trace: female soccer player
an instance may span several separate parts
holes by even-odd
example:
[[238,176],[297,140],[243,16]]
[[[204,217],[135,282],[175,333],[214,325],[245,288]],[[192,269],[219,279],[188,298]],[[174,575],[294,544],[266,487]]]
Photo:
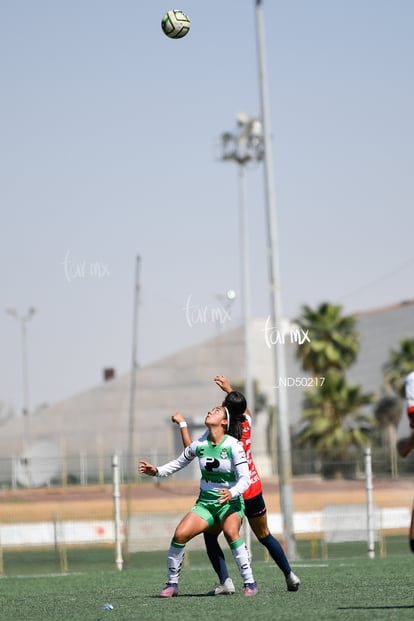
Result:
[[178,582],[187,542],[197,535],[218,524],[226,537],[244,583],[244,596],[254,596],[257,592],[257,586],[253,576],[246,546],[240,534],[240,529],[244,512],[244,503],[242,495],[250,486],[250,478],[246,455],[240,442],[227,432],[231,430],[236,437],[241,435],[240,421],[231,421],[231,407],[217,406],[208,412],[205,421],[208,431],[203,438],[190,443],[179,457],[162,466],[157,467],[145,461],[140,461],[139,472],[151,476],[166,477],[188,465],[197,456],[201,472],[200,491],[199,496],[194,507],[181,521],[176,529],[169,549],[167,567],[167,582],[159,597],[172,597],[178,595]]
[[[243,495],[245,503],[245,514],[254,533],[260,543],[264,545],[275,562],[284,574],[288,591],[298,591],[300,584],[300,580],[293,572],[281,545],[270,532],[267,521],[267,511],[262,492],[261,480],[252,457],[251,446],[251,417],[244,396],[239,391],[233,391],[227,377],[218,374],[213,380],[227,395],[223,402],[223,406],[232,408],[234,418],[241,415],[242,425],[242,434],[241,439],[247,458],[250,473],[251,485]],[[232,594],[235,590],[233,582],[229,575],[223,552],[218,542],[219,531],[204,532],[204,536],[207,552],[211,563],[219,579],[219,584],[209,593],[213,595],[226,594]],[[188,446],[192,442],[186,423],[182,414],[177,413],[171,419],[179,425],[184,446]]]
[[[406,411],[408,418],[411,431],[411,435],[398,441],[397,448],[399,455],[404,458],[414,449],[414,372],[411,372],[406,376],[404,385],[406,404]],[[411,551],[414,553],[414,507],[413,505],[409,534],[409,543]]]

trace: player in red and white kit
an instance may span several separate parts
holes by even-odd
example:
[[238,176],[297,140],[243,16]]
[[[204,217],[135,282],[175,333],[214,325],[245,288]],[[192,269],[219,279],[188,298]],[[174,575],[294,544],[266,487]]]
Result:
[[[397,446],[398,451],[401,457],[406,457],[414,448],[414,370],[405,377],[405,386],[406,410],[409,421],[409,425],[411,430],[411,435],[398,441]],[[409,542],[411,551],[414,553],[414,507],[413,505],[411,520],[409,535]]]
[[[226,407],[230,403],[233,410],[238,407],[240,412],[244,419],[242,423],[242,435],[241,439],[248,461],[251,485],[243,495],[245,503],[245,514],[254,533],[260,543],[264,545],[275,562],[284,574],[288,591],[297,591],[300,585],[300,580],[293,572],[281,545],[270,532],[267,521],[267,511],[262,492],[261,480],[253,459],[251,448],[251,414],[246,408],[246,400],[240,391],[233,391],[229,382],[225,376],[219,375],[214,378],[215,382],[227,395],[222,405]],[[223,552],[218,542],[218,532],[205,532],[204,536],[207,552],[211,563],[219,579],[219,584],[209,593],[213,595],[234,593],[235,589],[232,580],[229,576]],[[175,414],[171,419],[179,425],[184,446],[188,446],[192,442],[184,417],[180,414]]]

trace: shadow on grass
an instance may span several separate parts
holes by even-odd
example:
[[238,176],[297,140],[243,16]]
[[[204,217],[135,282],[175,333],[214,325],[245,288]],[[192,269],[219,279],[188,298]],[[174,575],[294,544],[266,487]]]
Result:
[[410,609],[414,609],[414,605],[388,605],[386,606],[354,606],[342,607],[338,607],[338,610],[387,610]]
[[181,599],[185,598],[202,597],[207,597],[211,598],[215,596],[210,595],[207,593],[181,593],[180,591],[179,595],[171,598],[170,597],[166,598],[161,597],[158,595],[153,595],[147,596],[151,599],[167,600],[171,599],[175,599],[178,597]]

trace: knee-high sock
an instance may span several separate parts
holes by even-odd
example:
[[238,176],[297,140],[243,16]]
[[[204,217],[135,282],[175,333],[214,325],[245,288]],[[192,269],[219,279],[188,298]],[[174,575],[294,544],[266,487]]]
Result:
[[167,582],[172,583],[178,583],[180,573],[184,558],[186,545],[175,542],[174,539],[171,542],[170,547],[168,552],[167,567]]
[[247,548],[242,538],[239,539],[229,544],[234,558],[236,562],[244,583],[253,583],[254,579],[252,571],[250,564],[248,552]]
[[207,553],[212,566],[218,577],[222,585],[229,576],[228,569],[225,560],[224,554],[222,549],[218,541],[218,536],[211,534],[207,532],[203,532],[206,548]]
[[258,541],[266,547],[270,555],[277,565],[281,570],[284,574],[287,577],[291,571],[291,567],[287,558],[280,543],[273,535],[270,534]]

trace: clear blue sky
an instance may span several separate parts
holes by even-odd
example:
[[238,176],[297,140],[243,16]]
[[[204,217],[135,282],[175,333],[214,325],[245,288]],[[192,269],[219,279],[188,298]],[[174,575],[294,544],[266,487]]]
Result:
[[[217,141],[223,131],[234,129],[236,112],[259,113],[254,0],[181,0],[179,8],[160,0],[1,0],[0,5],[0,124],[1,286],[0,343],[0,399],[20,410],[23,400],[19,325],[4,310],[10,306],[23,315],[30,305],[38,310],[28,327],[30,406],[55,402],[100,383],[102,367],[114,366],[119,374],[130,370],[135,255],[142,257],[137,357],[142,365],[214,335],[220,328],[217,321],[189,325],[184,308],[189,300],[210,316],[227,290],[241,287],[237,166],[218,161]],[[406,0],[265,0],[266,46],[279,239],[283,315],[295,318],[304,302],[313,306],[324,300],[342,304],[348,313],[413,299],[414,99],[414,1]],[[269,315],[269,300],[262,167],[248,172],[249,233],[253,315],[261,317]],[[169,7],[185,10],[193,20],[190,34],[181,41],[168,40],[160,30],[160,18]],[[240,294],[233,305],[232,318],[221,329],[241,322]]]

